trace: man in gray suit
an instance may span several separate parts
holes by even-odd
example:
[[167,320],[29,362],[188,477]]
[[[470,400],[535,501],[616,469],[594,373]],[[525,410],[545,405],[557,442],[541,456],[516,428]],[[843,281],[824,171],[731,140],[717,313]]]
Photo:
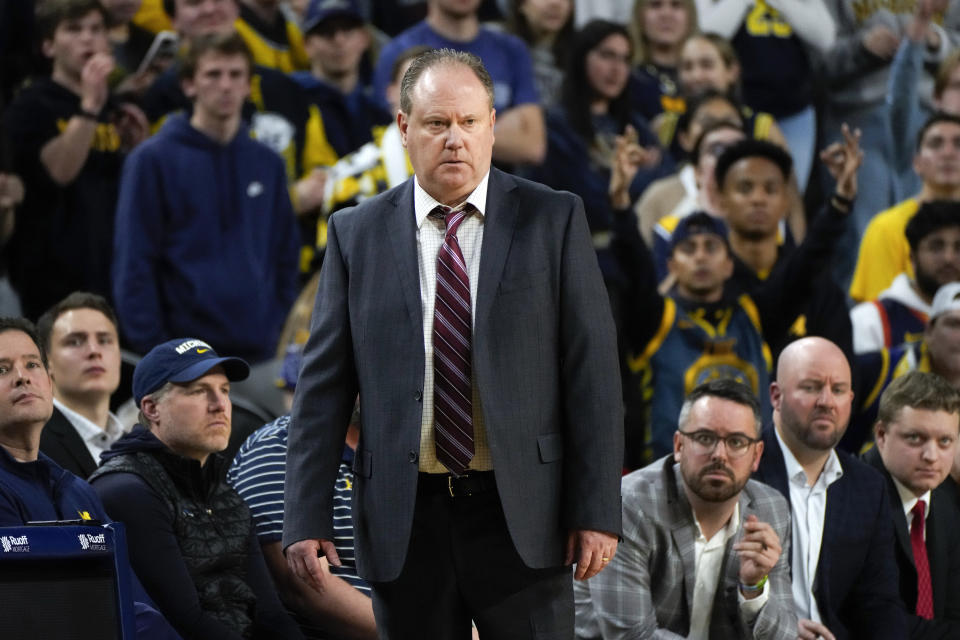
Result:
[[604,573],[575,585],[578,638],[611,640],[620,638],[763,639],[794,640],[797,635],[788,561],[790,554],[790,510],[784,498],[775,490],[749,479],[763,453],[759,402],[749,388],[733,380],[721,379],[701,384],[690,393],[682,407],[672,455],[622,478],[624,534],[618,553]]
[[580,580],[598,573],[614,555],[621,526],[619,479],[622,460],[622,413],[614,327],[580,200],[490,168],[495,119],[492,83],[478,58],[461,52],[438,50],[417,57],[403,79],[398,123],[416,178],[330,218],[326,254],[290,428],[286,475],[283,546],[293,573],[322,591],[327,572],[317,556],[339,563],[332,540],[333,486],[355,395],[359,391],[364,425],[354,462],[354,517],[358,572],[371,583],[379,634],[386,638],[469,638],[472,618],[483,638],[573,637],[571,562]]

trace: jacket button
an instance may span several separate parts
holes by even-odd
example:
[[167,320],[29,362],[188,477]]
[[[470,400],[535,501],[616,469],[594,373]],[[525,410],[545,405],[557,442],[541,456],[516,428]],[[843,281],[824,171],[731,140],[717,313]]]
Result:
[[412,450],[408,452],[408,461],[411,463],[417,463],[418,461],[418,456],[419,458],[418,452]]
[[415,393],[414,396],[416,401],[418,401],[418,402],[422,400],[422,391],[418,389]]

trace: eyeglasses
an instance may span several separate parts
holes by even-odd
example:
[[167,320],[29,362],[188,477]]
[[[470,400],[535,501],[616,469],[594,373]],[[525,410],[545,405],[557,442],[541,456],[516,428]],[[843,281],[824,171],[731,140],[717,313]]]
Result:
[[694,452],[700,455],[713,454],[719,441],[723,440],[728,457],[739,458],[746,454],[750,446],[760,441],[760,438],[751,438],[745,435],[737,433],[726,436],[720,436],[712,431],[703,430],[690,433],[681,431],[677,431],[692,441]]

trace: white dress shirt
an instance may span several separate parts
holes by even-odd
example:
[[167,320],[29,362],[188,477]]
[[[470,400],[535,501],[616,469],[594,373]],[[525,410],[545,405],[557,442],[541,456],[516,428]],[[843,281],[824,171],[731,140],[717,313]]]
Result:
[[835,450],[831,450],[823,469],[814,484],[810,486],[803,468],[776,431],[776,437],[784,458],[789,487],[792,513],[792,583],[794,600],[799,618],[822,622],[813,591],[813,582],[815,578],[821,549],[828,487],[844,474]]
[[[434,429],[434,392],[433,331],[437,276],[436,272],[437,256],[445,237],[445,223],[428,216],[440,203],[427,193],[414,177],[414,206],[417,229],[416,235],[424,338],[425,364],[422,399],[423,407],[422,412],[419,471],[431,473],[445,473],[449,471],[436,459]],[[474,206],[477,212],[465,218],[458,228],[456,235],[468,272],[470,289],[472,318],[475,322],[479,272],[489,175],[489,170],[476,188],[464,201]],[[471,376],[473,391],[474,456],[468,468],[476,470],[492,470],[475,375]]]
[[98,466],[100,462],[100,454],[110,448],[114,442],[124,434],[125,430],[117,417],[112,413],[108,413],[106,428],[102,428],[79,413],[70,409],[54,397],[53,404],[63,414],[80,436],[85,446]]

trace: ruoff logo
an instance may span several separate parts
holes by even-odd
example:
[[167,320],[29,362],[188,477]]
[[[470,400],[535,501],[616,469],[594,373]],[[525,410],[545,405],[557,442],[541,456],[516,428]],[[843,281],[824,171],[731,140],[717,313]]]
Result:
[[78,539],[83,550],[106,550],[106,543],[105,534],[102,533],[97,535],[89,534],[78,534]]
[[29,539],[26,535],[17,537],[15,536],[0,536],[0,545],[2,548],[4,553],[20,553],[29,551]]

